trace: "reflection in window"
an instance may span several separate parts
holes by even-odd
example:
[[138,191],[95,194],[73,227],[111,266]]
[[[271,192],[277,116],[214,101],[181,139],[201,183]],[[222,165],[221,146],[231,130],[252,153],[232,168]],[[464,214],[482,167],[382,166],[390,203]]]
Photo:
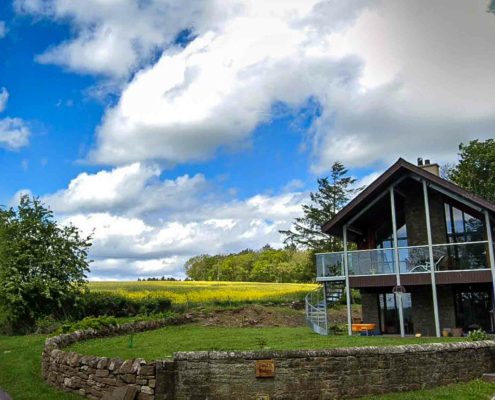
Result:
[[445,219],[448,242],[453,243],[463,242],[482,241],[483,239],[483,224],[479,219],[445,202]]

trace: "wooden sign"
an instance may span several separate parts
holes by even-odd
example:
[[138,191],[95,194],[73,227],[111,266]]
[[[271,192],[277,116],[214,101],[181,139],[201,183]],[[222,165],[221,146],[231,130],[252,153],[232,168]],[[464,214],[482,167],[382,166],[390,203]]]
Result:
[[257,360],[256,363],[256,377],[259,378],[271,378],[275,377],[275,364],[274,360]]

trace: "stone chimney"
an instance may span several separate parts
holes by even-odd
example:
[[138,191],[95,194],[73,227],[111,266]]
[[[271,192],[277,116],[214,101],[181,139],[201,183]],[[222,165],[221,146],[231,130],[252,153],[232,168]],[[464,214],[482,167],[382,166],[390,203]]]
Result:
[[422,160],[424,159],[420,157],[417,160],[418,167],[431,173],[438,176],[440,175],[440,168],[439,164],[435,163],[431,164],[429,159]]

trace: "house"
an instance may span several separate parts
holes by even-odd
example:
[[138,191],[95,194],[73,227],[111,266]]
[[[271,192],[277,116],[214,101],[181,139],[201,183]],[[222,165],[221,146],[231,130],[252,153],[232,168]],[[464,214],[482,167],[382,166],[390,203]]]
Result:
[[494,295],[494,247],[495,205],[439,177],[439,166],[418,158],[418,166],[400,159],[364,190],[322,227],[323,232],[341,238],[344,244],[343,252],[317,254],[317,281],[323,283],[320,300],[311,302],[311,297],[307,298],[307,319],[314,330],[325,335],[328,331],[327,305],[338,298],[338,292],[345,290],[347,294],[347,314],[349,334],[352,334],[352,308],[351,289],[360,290],[362,305],[362,322],[372,324],[383,333],[406,335],[416,333],[431,336],[440,336],[443,330],[461,328],[465,331],[479,327],[487,331],[494,331],[492,310]]

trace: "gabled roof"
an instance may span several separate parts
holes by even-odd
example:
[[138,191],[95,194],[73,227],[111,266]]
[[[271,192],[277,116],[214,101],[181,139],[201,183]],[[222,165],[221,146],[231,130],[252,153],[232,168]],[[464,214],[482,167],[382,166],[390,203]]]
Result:
[[371,201],[381,194],[404,175],[415,175],[453,195],[461,197],[483,209],[495,215],[495,204],[473,194],[450,182],[415,165],[410,163],[400,157],[394,164],[360,193],[341,210],[330,220],[322,226],[322,231],[326,233],[334,232],[350,220],[364,207]]

